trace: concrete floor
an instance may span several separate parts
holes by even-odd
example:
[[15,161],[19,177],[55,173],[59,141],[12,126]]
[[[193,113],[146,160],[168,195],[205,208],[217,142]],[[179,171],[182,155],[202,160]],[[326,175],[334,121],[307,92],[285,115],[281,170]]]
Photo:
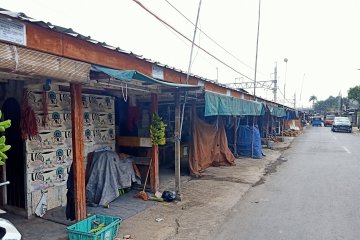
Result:
[[253,240],[274,239],[283,240],[330,240],[335,239],[358,240],[360,235],[360,210],[359,206],[360,198],[360,192],[358,187],[360,183],[360,155],[359,151],[360,139],[356,134],[342,133],[332,133],[328,127],[308,128],[305,134],[296,139],[291,148],[284,155],[288,161],[282,165],[277,173],[268,177],[265,183],[250,190],[246,196],[231,210],[231,214],[226,218],[222,225],[217,228],[208,239],[223,239],[228,240],[232,239]]
[[[141,240],[155,239],[159,240],[164,239],[209,239],[209,234],[214,228],[222,223],[235,204],[239,201],[252,186],[260,182],[263,176],[268,170],[268,166],[276,163],[281,153],[279,150],[274,150],[264,149],[265,157],[261,160],[256,160],[248,158],[236,159],[236,166],[222,167],[210,167],[203,173],[203,177],[196,179],[192,179],[188,176],[182,176],[181,181],[183,194],[184,198],[182,202],[167,203],[153,202],[149,205],[143,208],[136,214],[129,214],[127,219],[121,224],[120,231],[117,238],[121,239],[125,235],[131,235],[134,239]],[[24,239],[31,240],[40,239],[57,240],[66,239],[66,225],[58,224],[38,218],[27,220],[18,217],[12,218],[10,215],[9,218],[16,226],[23,235]],[[173,190],[175,185],[172,171],[162,171],[166,175],[160,176],[161,190]],[[120,206],[122,205],[112,203],[109,209],[100,209],[101,211],[108,210],[112,216],[117,212],[121,215]],[[278,143],[278,149],[287,148],[291,142],[293,138],[286,138],[284,143]],[[41,224],[43,228],[50,230],[40,232],[37,226]],[[129,195],[128,201],[141,201],[140,199],[134,199]]]
[[[208,235],[215,227],[223,222],[228,213],[232,208],[244,195],[250,188],[260,180],[266,171],[266,167],[270,164],[276,162],[280,155],[280,151],[274,150],[264,149],[265,156],[262,160],[245,158],[235,160],[236,166],[215,167],[211,167],[205,170],[202,177],[182,182],[182,187],[183,201],[172,203],[156,203],[156,205],[124,221],[120,232],[119,237],[129,234],[136,240],[142,240],[155,239],[160,240],[165,239],[169,240],[184,239],[215,239]],[[285,143],[280,144],[283,147],[288,147],[293,138],[287,138]],[[160,218],[162,221],[155,221]]]
[[[43,218],[34,217],[29,220],[13,214],[8,213],[0,215],[0,217],[11,221],[17,228],[22,235],[23,239],[30,240],[60,240],[67,239],[66,227],[75,223],[75,221],[70,221],[66,220],[65,207],[59,207],[48,211]],[[140,190],[131,190],[131,191],[118,198],[110,204],[110,208],[96,207],[87,207],[88,214],[100,214],[119,217],[125,220],[155,205],[157,203],[150,201],[145,201],[132,197]],[[173,190],[175,186],[174,179],[174,171],[167,169],[162,169],[160,177],[161,181],[160,188],[163,190]],[[191,178],[188,176],[182,176],[182,181],[186,182]],[[42,225],[41,229],[46,231],[41,231],[37,226]]]

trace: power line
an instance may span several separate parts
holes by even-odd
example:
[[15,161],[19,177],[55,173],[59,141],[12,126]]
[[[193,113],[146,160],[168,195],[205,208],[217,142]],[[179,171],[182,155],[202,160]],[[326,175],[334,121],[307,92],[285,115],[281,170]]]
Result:
[[[236,56],[226,49],[220,44],[217,42],[211,37],[207,34],[200,28],[197,29],[203,34],[211,41],[220,48],[235,59],[242,64],[247,67],[251,69],[252,70],[254,70],[254,68],[248,64],[241,60]],[[172,8],[182,16],[190,23],[194,26],[196,25],[179,10],[172,4],[167,0],[165,0]],[[265,76],[265,74],[260,72],[258,73],[260,73]]]
[[292,100],[286,99],[285,98],[285,97],[283,93],[281,91],[279,87],[278,90],[280,93],[284,98],[284,105],[285,103],[292,104],[294,103],[290,101]]
[[[136,3],[146,11],[158,20],[169,27],[184,38],[190,42],[192,42],[192,40],[191,40],[182,33],[165,21],[158,16],[147,8],[140,2],[137,0],[132,0]],[[248,79],[253,81],[254,80],[232,67],[205,49],[198,45],[199,44],[194,43],[194,45],[207,54],[227,67],[235,72]]]

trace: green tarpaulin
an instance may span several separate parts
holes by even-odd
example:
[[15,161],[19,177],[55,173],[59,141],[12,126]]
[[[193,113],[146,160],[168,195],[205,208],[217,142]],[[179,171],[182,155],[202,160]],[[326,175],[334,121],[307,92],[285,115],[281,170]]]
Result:
[[257,116],[264,115],[265,111],[263,103],[258,102],[249,100],[241,99],[229,96],[214,93],[205,91],[205,116],[214,116],[218,115],[235,116],[242,116],[246,115]]
[[144,74],[138,72],[134,70],[119,70],[100,66],[96,65],[92,65],[93,69],[101,72],[104,73],[109,76],[119,80],[125,81],[138,80],[152,84],[158,84],[163,85],[168,87],[181,88],[193,89],[197,89],[200,87],[198,86],[191,85],[185,84],[178,84],[162,81],[148,76]]
[[270,110],[270,114],[273,116],[280,117],[285,117],[287,116],[285,108],[274,107],[272,106],[268,106],[269,110]]

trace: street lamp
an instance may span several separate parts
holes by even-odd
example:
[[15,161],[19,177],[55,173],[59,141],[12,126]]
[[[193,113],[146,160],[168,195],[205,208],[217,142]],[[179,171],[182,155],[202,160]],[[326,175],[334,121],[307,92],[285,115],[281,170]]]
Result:
[[284,90],[284,103],[286,100],[286,87],[287,73],[287,65],[288,59],[286,58],[284,58],[285,66],[285,75]]

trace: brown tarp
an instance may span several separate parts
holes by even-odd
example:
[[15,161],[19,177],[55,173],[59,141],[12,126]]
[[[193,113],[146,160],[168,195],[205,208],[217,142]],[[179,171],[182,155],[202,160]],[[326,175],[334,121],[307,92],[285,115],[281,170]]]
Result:
[[190,171],[192,175],[199,176],[201,172],[210,166],[218,166],[235,165],[234,161],[235,157],[234,156],[228,147],[228,143],[226,134],[223,122],[219,120],[218,124],[209,124],[199,119],[194,113],[192,126],[193,130],[192,135],[192,141],[190,151],[189,161]]

